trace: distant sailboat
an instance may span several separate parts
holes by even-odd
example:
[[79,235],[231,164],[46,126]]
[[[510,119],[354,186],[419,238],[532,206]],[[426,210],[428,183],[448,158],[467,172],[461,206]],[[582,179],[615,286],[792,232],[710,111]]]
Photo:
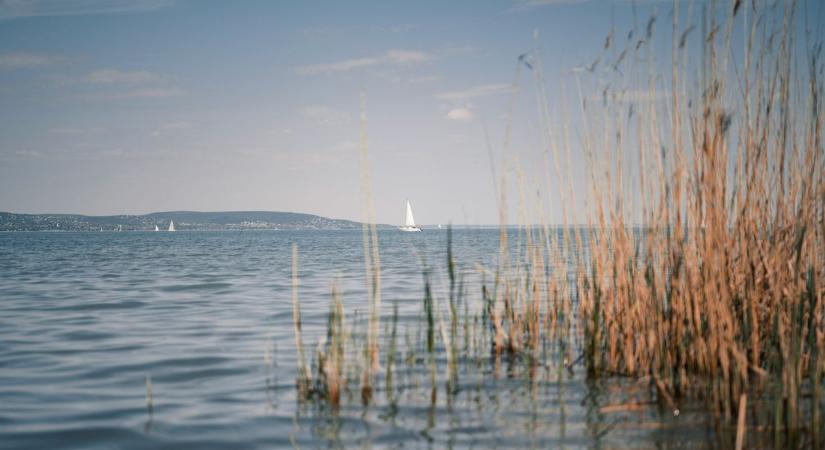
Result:
[[155,225],[155,230],[153,231],[159,231],[159,229],[157,225]]
[[170,219],[170,224],[168,230],[168,231],[172,232],[176,231],[174,226],[174,222],[171,220]]
[[407,201],[406,204],[405,218],[404,225],[398,228],[399,230],[409,232],[420,232],[421,228],[415,225],[412,209],[409,201]]

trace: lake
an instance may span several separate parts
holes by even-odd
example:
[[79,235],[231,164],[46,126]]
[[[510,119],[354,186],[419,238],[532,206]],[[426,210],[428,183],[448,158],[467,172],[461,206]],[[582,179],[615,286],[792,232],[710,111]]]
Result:
[[[669,448],[712,446],[711,433],[701,408],[685,408],[677,414],[652,402],[651,386],[631,379],[588,380],[580,364],[565,370],[549,362],[538,365],[539,376],[527,376],[504,360],[500,373],[494,373],[488,360],[467,356],[459,366],[459,385],[447,393],[440,368],[437,400],[431,401],[427,371],[410,362],[418,356],[404,350],[406,343],[420,342],[425,266],[429,268],[434,289],[442,307],[447,285],[447,230],[428,229],[421,233],[379,230],[382,284],[382,343],[397,304],[399,355],[392,402],[378,390],[372,402],[364,407],[357,392],[345,396],[337,412],[315,400],[299,401],[296,395],[296,358],[291,299],[291,245],[298,246],[299,294],[307,356],[326,332],[332,284],[339,285],[347,317],[364,316],[368,303],[361,231],[0,233],[0,448],[260,448],[285,447],[468,448],[598,448],[602,447]],[[481,303],[481,265],[491,271],[484,278],[490,284],[499,245],[498,229],[458,229],[453,232],[453,248],[470,318]],[[151,382],[151,407],[147,405],[147,376]],[[516,230],[511,230],[510,246],[517,247]]]

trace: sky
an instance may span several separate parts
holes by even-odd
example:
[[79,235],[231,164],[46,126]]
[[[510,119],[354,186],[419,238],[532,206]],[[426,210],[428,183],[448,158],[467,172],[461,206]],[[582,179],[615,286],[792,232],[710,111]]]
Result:
[[[613,29],[618,37],[657,13],[666,24],[673,9],[671,1],[575,0],[500,1],[354,1],[66,0],[0,0],[0,210],[22,213],[138,214],[174,210],[220,211],[259,210],[300,212],[351,220],[364,220],[359,138],[360,97],[364,95],[369,154],[369,177],[376,221],[399,224],[408,198],[419,223],[498,224],[496,179],[507,167],[501,156],[509,111],[513,105],[512,158],[529,170],[539,165],[542,146],[535,97],[530,94],[530,69],[518,62],[518,56],[535,48],[540,52],[550,105],[556,109],[577,95],[575,77],[603,51],[606,35]],[[575,174],[584,159],[574,142],[571,151]]]

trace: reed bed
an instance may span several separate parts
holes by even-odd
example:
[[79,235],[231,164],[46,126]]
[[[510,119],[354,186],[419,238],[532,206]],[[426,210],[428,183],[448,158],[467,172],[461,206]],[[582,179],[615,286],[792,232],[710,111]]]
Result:
[[[823,166],[820,43],[808,48],[806,74],[795,74],[795,2],[761,6],[734,1],[724,21],[713,12],[704,14],[699,79],[682,81],[688,60],[682,37],[690,27],[682,28],[674,13],[673,75],[666,108],[651,106],[641,112],[638,124],[630,124],[611,106],[602,122],[616,132],[602,141],[594,139],[585,144],[589,152],[611,165],[594,189],[597,198],[590,272],[578,276],[579,318],[584,327],[585,361],[590,375],[649,376],[662,398],[671,404],[690,397],[704,398],[720,425],[737,421],[744,427],[748,395],[762,400],[755,422],[769,422],[778,446],[822,445],[822,387],[825,344],[825,266],[822,259],[825,254],[825,184]],[[628,221],[632,213],[623,174],[630,171],[620,151],[633,146],[642,177],[635,192],[642,219],[636,227]],[[733,29],[738,17],[746,35],[741,72],[730,74]],[[671,122],[665,126],[657,124],[662,109]]]
[[[504,364],[509,378],[563,380],[580,364],[589,379],[627,378],[650,386],[653,401],[678,415],[681,405],[701,403],[722,442],[744,448],[748,431],[771,435],[773,447],[822,447],[825,421],[825,198],[821,43],[801,45],[795,32],[796,2],[765,3],[733,1],[702,11],[699,25],[680,22],[678,3],[672,12],[670,85],[665,87],[652,47],[657,17],[653,16],[627,33],[622,45],[613,30],[606,37],[603,52],[579,80],[582,147],[589,176],[588,209],[581,218],[571,170],[572,142],[567,120],[557,127],[551,119],[539,50],[516,62],[516,84],[525,69],[533,75],[541,129],[547,187],[556,179],[561,215],[550,226],[543,203],[528,201],[519,169],[504,171],[498,192],[502,223],[507,223],[506,179],[511,172],[517,175],[522,226],[515,234],[502,224],[497,267],[478,269],[482,279],[481,298],[468,298],[452,250],[451,234],[448,230],[445,298],[439,298],[432,287],[433,270],[424,265],[421,328],[399,351],[396,311],[384,334],[386,365],[380,368],[380,263],[375,225],[364,226],[364,252],[370,300],[366,327],[357,319],[346,320],[342,298],[334,289],[326,340],[318,345],[311,370],[305,365],[297,297],[294,293],[300,399],[317,398],[334,408],[360,391],[363,405],[375,402],[376,375],[383,370],[386,399],[393,406],[401,397],[399,377],[406,373],[425,373],[432,406],[436,405],[439,381],[443,381],[448,402],[459,386],[499,378]],[[366,121],[362,112],[362,156],[367,217],[372,219],[366,163]],[[587,72],[619,81],[597,90],[586,86]],[[625,406],[607,405],[605,411],[632,410],[645,402],[629,402]],[[503,154],[508,159],[512,118],[507,121]],[[528,225],[529,210],[543,218],[541,226]],[[736,29],[745,37],[734,47]]]

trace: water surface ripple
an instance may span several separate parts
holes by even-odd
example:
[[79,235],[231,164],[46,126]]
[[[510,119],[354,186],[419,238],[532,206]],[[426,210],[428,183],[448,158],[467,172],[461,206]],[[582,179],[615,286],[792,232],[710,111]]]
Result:
[[[592,386],[579,371],[561,382],[543,381],[531,386],[508,376],[497,378],[467,370],[460,376],[469,382],[448,402],[442,394],[436,406],[420,395],[421,374],[399,371],[397,408],[381,402],[364,409],[356,398],[348,400],[337,414],[295,401],[295,357],[290,297],[291,244],[298,244],[301,304],[307,343],[315,343],[324,332],[332,282],[338,280],[348,313],[366,310],[364,263],[361,231],[244,232],[0,233],[0,448],[195,448],[348,447],[552,447],[583,448],[603,446],[653,447],[673,440],[681,428],[668,427],[667,412],[647,411],[631,419],[641,425],[630,427],[598,413],[598,406],[610,402],[611,386]],[[380,231],[384,316],[398,303],[403,337],[420,317],[423,288],[422,264],[432,267],[437,289],[446,285],[446,233],[442,230],[408,233]],[[455,252],[470,300],[479,298],[478,264],[493,266],[498,249],[498,230],[456,230]],[[152,382],[153,408],[146,408],[146,379]],[[273,355],[271,365],[264,364],[267,351]],[[693,443],[703,435],[692,432]]]

